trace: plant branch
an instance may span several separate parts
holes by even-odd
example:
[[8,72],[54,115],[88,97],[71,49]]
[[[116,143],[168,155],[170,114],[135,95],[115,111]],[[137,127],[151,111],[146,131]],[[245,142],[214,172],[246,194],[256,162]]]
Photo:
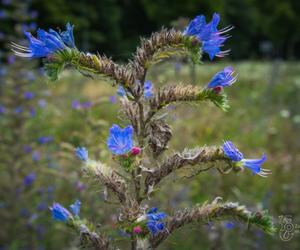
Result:
[[213,162],[221,160],[228,161],[227,157],[225,156],[221,147],[203,147],[201,148],[197,148],[190,150],[185,150],[181,153],[176,153],[167,158],[160,166],[160,167],[149,172],[146,177],[145,182],[145,196],[148,192],[150,187],[154,187],[163,179],[171,173],[178,169],[179,169],[187,165],[197,165],[201,163]]
[[110,168],[106,166],[106,165],[99,162],[89,160],[84,167],[84,171],[89,175],[91,175],[97,178],[104,185],[112,191],[118,198],[119,199],[120,203],[125,204],[128,199],[128,188],[123,179]]
[[[149,67],[153,61],[160,61],[161,58],[165,59],[171,54],[165,54],[163,53],[170,49],[175,50],[174,52],[179,51],[181,47],[184,47],[185,38],[181,32],[173,29],[169,30],[163,29],[159,32],[153,33],[149,39],[141,39],[141,46],[137,50],[132,61],[129,64],[133,71],[137,79],[142,79],[145,74],[145,72]],[[154,57],[159,53],[163,54],[156,58]]]
[[150,238],[150,241],[154,249],[156,248],[171,234],[176,230],[188,224],[194,223],[205,224],[215,221],[228,220],[232,220],[239,221],[245,223],[250,226],[252,224],[267,232],[268,233],[273,234],[276,230],[274,226],[271,218],[266,211],[258,212],[251,212],[247,210],[245,206],[242,206],[237,203],[230,202],[220,203],[216,200],[210,204],[205,204],[201,206],[197,206],[191,209],[186,209],[178,212],[172,217],[167,221],[166,225],[165,230]]

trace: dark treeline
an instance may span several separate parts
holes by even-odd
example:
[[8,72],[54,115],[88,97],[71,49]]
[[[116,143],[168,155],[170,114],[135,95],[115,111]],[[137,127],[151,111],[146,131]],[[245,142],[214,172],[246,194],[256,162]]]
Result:
[[300,0],[294,0],[184,0],[180,1],[160,0],[100,0],[96,1],[86,0],[54,0],[48,1],[32,0],[32,7],[38,11],[37,23],[39,27],[62,27],[68,20],[75,25],[75,36],[78,47],[90,51],[100,51],[118,59],[123,59],[130,56],[139,40],[139,36],[149,36],[151,32],[158,29],[162,26],[184,27],[187,21],[196,15],[205,14],[209,20],[214,12],[220,13],[222,18],[220,26],[224,27],[231,24],[237,27],[230,33],[236,38],[228,40],[226,47],[232,49],[231,58],[236,59],[276,57],[287,59],[300,58],[300,51],[295,49],[300,47]]

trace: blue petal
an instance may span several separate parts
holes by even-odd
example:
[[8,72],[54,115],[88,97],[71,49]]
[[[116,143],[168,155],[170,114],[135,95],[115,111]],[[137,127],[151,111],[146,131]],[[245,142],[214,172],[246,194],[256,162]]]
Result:
[[65,46],[62,40],[55,35],[49,33],[42,29],[38,29],[37,34],[37,38],[43,42],[44,42],[46,46],[52,53],[56,51],[61,50],[65,48]]
[[124,97],[126,94],[126,92],[123,86],[120,85],[117,90],[117,94],[122,97]]
[[77,200],[72,204],[71,203],[70,208],[72,212],[75,216],[79,216],[81,204],[82,203],[78,200]]
[[24,32],[25,36],[28,38],[29,42],[29,49],[31,53],[29,53],[30,55],[30,57],[46,57],[50,52],[50,50],[46,47],[45,43],[35,38],[28,32]]
[[231,141],[225,141],[223,145],[224,154],[233,161],[236,162],[237,162],[241,161],[244,157],[242,153],[237,149]]
[[74,26],[69,23],[67,23],[66,27],[66,31],[61,32],[60,34],[62,39],[66,45],[72,48],[75,48],[75,44],[74,39],[73,30]]
[[189,24],[183,33],[184,35],[193,36],[198,34],[203,28],[206,24],[205,16],[201,15],[200,16],[196,16]]
[[151,82],[152,81],[145,81],[144,88],[144,97],[147,99],[151,98],[153,96],[153,92],[152,88],[153,86]]
[[56,220],[66,222],[71,216],[70,212],[65,208],[58,203],[54,203],[50,209],[52,213],[52,218]]
[[221,71],[216,74],[215,75],[210,82],[207,87],[210,88],[214,88],[219,86],[224,87],[229,86],[235,82],[236,78],[236,77],[233,76],[234,72],[231,66],[226,66],[223,71]]
[[260,172],[261,170],[261,165],[265,162],[267,158],[266,155],[264,155],[259,159],[244,159],[242,160],[243,166],[247,167],[249,169],[254,173],[256,174]]
[[127,153],[132,149],[133,145],[133,130],[132,126],[128,126],[123,129],[119,127],[120,126],[114,124],[111,128],[110,130],[110,134],[107,140],[107,144],[111,152],[115,154],[120,155]]
[[221,36],[215,35],[217,36],[212,36],[211,40],[203,41],[203,48],[202,46],[203,51],[209,55],[211,61],[212,60],[213,60],[215,56],[221,56],[221,50],[220,48],[226,40],[227,38]]
[[153,221],[148,221],[147,224],[147,226],[150,232],[154,235],[158,232],[158,228],[157,230],[155,223],[157,222]]
[[149,210],[147,214],[155,213],[159,210],[157,209],[159,208],[153,207],[150,209]]
[[75,149],[75,153],[78,158],[83,161],[87,161],[88,159],[88,150],[84,147],[78,147]]
[[217,27],[220,21],[220,15],[218,13],[214,13],[213,16],[211,23],[211,31],[213,32],[217,32],[217,30],[218,32]]
[[165,225],[163,222],[160,222],[156,224],[156,228],[161,231],[164,229]]

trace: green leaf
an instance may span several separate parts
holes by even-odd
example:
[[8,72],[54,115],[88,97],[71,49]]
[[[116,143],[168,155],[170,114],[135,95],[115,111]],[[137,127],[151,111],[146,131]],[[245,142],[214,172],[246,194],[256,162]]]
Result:
[[268,211],[266,210],[262,212],[257,212],[252,214],[249,219],[249,223],[252,224],[254,224],[259,227],[263,230],[269,234],[274,234],[277,230],[273,222],[273,217],[269,215]]
[[200,100],[208,100],[212,101],[215,105],[224,111],[228,111],[228,110],[230,107],[228,103],[228,101],[226,93],[223,91],[220,93],[218,93],[212,89],[204,89],[199,93],[198,98]]
[[78,58],[79,52],[78,50],[72,49],[65,49],[67,50],[59,51],[52,55],[48,58],[44,60],[44,68],[48,77],[50,78],[50,81],[55,81],[57,80],[60,73],[62,72],[66,65],[74,61]]
[[186,36],[184,42],[185,47],[191,60],[194,64],[201,64],[202,52],[201,42],[198,41],[195,37],[191,36]]

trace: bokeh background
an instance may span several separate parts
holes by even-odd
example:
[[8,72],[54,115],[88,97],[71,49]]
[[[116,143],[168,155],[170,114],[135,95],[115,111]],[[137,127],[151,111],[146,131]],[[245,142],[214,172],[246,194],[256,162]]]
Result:
[[[120,62],[124,62],[131,56],[139,42],[139,37],[149,35],[163,26],[183,29],[191,18],[199,14],[205,14],[209,20],[215,11],[221,14],[221,26],[234,25],[232,36],[225,45],[232,50],[228,57],[210,62],[205,56],[203,65],[193,66],[184,59],[177,58],[153,67],[147,77],[156,87],[175,82],[205,86],[216,72],[231,64],[239,75],[238,83],[226,90],[232,107],[226,114],[210,104],[192,105],[173,105],[168,108],[168,118],[174,131],[169,152],[199,145],[221,144],[224,139],[231,139],[250,158],[259,157],[263,151],[269,156],[265,167],[272,170],[272,175],[266,179],[255,176],[245,169],[244,173],[224,175],[211,171],[189,179],[191,170],[186,169],[172,176],[162,185],[161,194],[152,201],[169,214],[177,209],[212,200],[218,196],[245,204],[251,209],[268,209],[274,217],[276,225],[280,228],[278,215],[292,215],[294,225],[300,224],[300,67],[299,59],[300,55],[300,0],[187,0],[183,1],[119,0],[86,1],[56,0],[46,1],[34,0],[0,0],[0,198],[0,250],[77,249],[78,238],[61,223],[52,222],[48,207],[56,200],[66,206],[78,198],[82,200],[82,216],[107,227],[108,233],[115,238],[122,249],[127,249],[126,235],[116,229],[116,207],[104,203],[103,188],[81,176],[80,165],[73,155],[74,146],[87,146],[93,157],[106,161],[110,156],[105,145],[108,129],[113,123],[127,124],[118,118],[119,101],[114,89],[102,79],[87,78],[72,70],[67,70],[56,83],[49,83],[38,60],[33,61],[16,58],[10,53],[10,42],[24,43],[23,30],[35,32],[37,28],[63,28],[68,21],[74,24],[76,45],[80,50],[105,54]],[[295,250],[300,248],[300,233],[296,233],[289,242],[282,241],[278,234],[270,236],[252,228],[228,221],[201,226],[196,224],[184,228],[172,235],[159,249],[288,249]]]

